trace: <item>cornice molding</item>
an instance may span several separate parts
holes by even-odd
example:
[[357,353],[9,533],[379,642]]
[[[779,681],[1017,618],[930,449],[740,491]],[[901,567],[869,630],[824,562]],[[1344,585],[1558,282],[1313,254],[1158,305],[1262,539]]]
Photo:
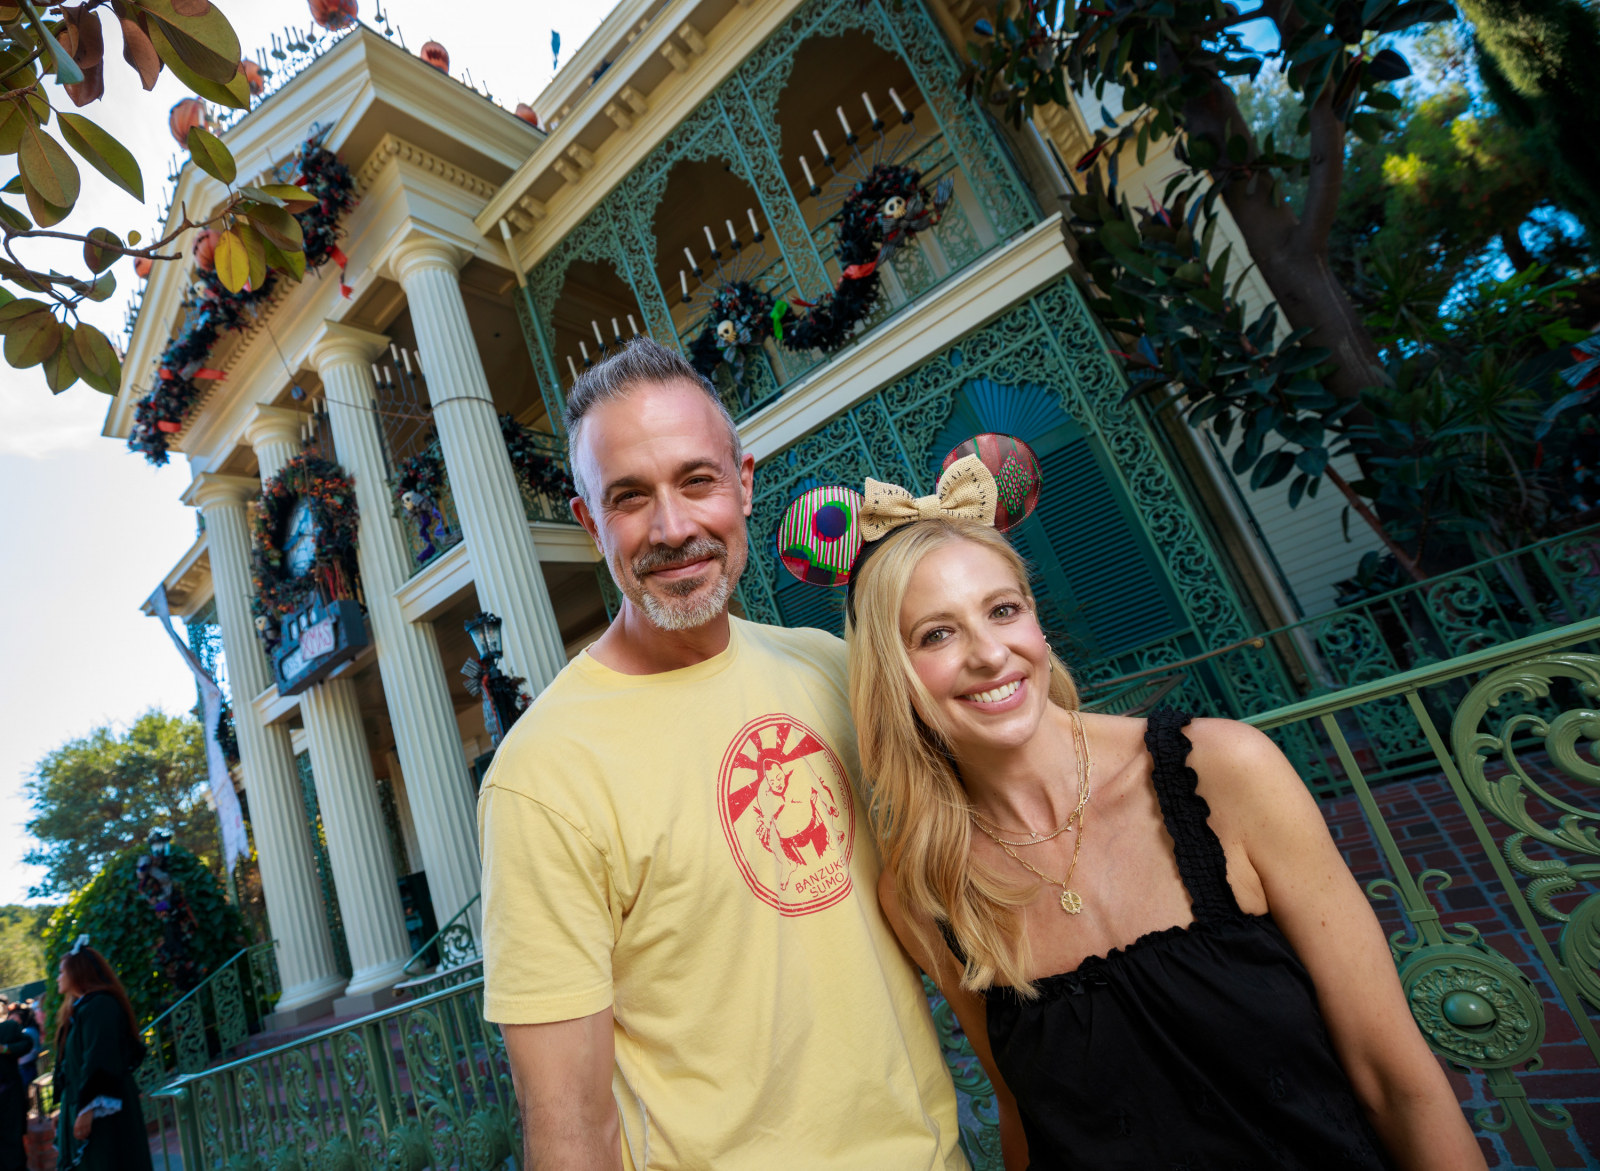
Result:
[[446,181],[477,197],[490,201],[500,188],[474,174],[441,159],[429,152],[390,133],[386,133],[355,175],[356,190],[364,195],[391,163],[401,162],[417,167]]

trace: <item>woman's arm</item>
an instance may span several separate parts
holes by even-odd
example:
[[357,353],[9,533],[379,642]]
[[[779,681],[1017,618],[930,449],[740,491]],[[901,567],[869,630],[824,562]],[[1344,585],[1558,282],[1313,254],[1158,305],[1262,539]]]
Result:
[[[1410,1171],[1463,1171],[1487,1165],[1440,1064],[1423,1039],[1406,1004],[1387,942],[1374,912],[1334,844],[1315,801],[1278,747],[1260,731],[1229,720],[1203,720],[1190,724],[1191,759],[1212,812],[1211,825],[1225,843],[1240,845],[1273,917],[1309,971],[1333,1046],[1372,1124],[1397,1165]],[[1240,894],[1252,885],[1230,849],[1229,881]]]
[[918,967],[929,975],[949,1003],[990,1081],[996,1094],[1003,1159],[1006,1171],[1025,1171],[1029,1163],[1028,1148],[1019,1113],[1014,1099],[995,1066],[987,1034],[985,1005],[981,997],[960,987],[961,969],[946,948],[931,957],[923,954],[924,950],[908,923],[899,902],[892,874],[886,869],[880,874],[878,894],[881,906],[903,948]]

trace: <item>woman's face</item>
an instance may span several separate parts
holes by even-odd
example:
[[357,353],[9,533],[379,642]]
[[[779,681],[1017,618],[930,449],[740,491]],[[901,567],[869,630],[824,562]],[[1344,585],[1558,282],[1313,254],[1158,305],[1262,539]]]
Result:
[[64,996],[69,996],[73,994],[73,986],[71,981],[67,974],[65,967],[65,961],[63,960],[58,969],[58,977],[57,984],[58,992]]
[[915,671],[938,708],[958,756],[990,750],[1020,747],[1035,735],[1049,700],[1049,649],[1030,604],[1011,566],[995,551],[965,540],[956,540],[925,556],[913,573],[900,610],[901,633]]

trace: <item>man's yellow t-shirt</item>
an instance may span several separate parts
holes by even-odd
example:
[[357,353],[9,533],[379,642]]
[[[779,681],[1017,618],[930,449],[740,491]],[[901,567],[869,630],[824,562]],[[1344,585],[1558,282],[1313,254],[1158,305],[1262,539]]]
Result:
[[646,676],[623,675],[580,653],[517,722],[501,748],[480,795],[487,1019],[501,1023],[544,1023],[615,1009],[616,1095],[626,1168],[734,1171],[963,1171],[955,1097],[917,974],[900,949],[875,897],[879,866],[860,792],[842,642],[821,631],[772,627],[734,620],[726,651],[690,668]]

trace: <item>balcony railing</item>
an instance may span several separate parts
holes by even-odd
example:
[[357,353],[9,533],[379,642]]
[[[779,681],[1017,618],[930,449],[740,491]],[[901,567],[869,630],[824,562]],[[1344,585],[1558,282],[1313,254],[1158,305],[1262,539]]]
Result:
[[220,1055],[243,1044],[251,1034],[260,1032],[262,1018],[269,1013],[281,994],[274,942],[245,947],[145,1027],[143,1035],[148,1054],[137,1074],[137,1081],[147,1093],[165,1083],[173,1074],[197,1072]]

